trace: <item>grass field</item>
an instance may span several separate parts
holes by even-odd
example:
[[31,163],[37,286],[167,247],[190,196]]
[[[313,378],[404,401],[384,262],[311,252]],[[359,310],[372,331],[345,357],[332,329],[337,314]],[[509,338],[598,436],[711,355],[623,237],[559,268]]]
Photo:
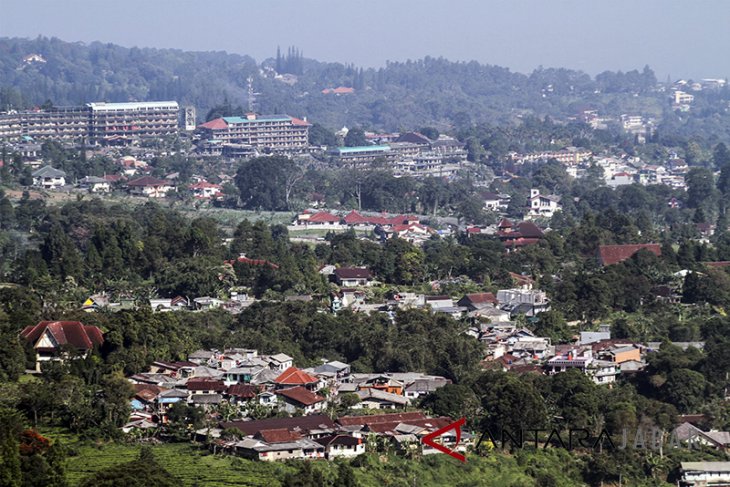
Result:
[[[286,465],[251,461],[229,456],[215,455],[189,444],[162,444],[151,447],[158,462],[173,475],[180,479],[182,486],[209,486],[213,487],[234,486],[247,486],[276,487],[280,485],[279,479],[293,469]],[[66,475],[70,485],[77,485],[83,479],[106,467],[131,461],[139,457],[140,445],[118,444],[100,444],[71,447],[75,456],[68,457],[66,465]]]
[[[535,475],[539,473],[549,477],[550,482],[541,485],[558,485],[567,487],[580,485],[575,479],[575,460],[566,451],[550,451],[529,453],[522,457],[499,453],[483,457],[469,455],[466,464],[444,455],[430,455],[418,460],[397,456],[367,455],[352,462],[359,487],[425,487],[458,486],[531,487],[535,485]],[[181,487],[209,486],[213,487],[242,486],[279,487],[287,474],[296,472],[298,463],[270,463],[253,461],[225,455],[215,455],[192,444],[154,444],[151,449],[159,464],[179,479]],[[80,481],[97,472],[111,466],[131,461],[137,458],[142,447],[138,444],[80,441],[78,437],[60,428],[46,428],[39,431],[44,435],[62,443],[70,451],[65,463],[65,473],[70,486],[77,486]],[[315,461],[313,467],[321,472],[330,485],[335,485],[338,472],[337,462]]]

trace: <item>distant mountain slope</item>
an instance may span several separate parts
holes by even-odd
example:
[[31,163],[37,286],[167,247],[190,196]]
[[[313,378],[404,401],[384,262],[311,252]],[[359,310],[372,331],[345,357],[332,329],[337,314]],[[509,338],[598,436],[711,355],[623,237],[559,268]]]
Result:
[[[467,125],[477,122],[506,122],[526,113],[563,117],[585,108],[596,108],[616,114],[629,104],[646,113],[660,115],[662,110],[656,94],[651,93],[657,82],[651,70],[601,74],[594,79],[584,73],[563,69],[539,69],[529,75],[514,73],[505,68],[433,58],[388,64],[382,69],[359,70],[337,63],[322,63],[307,59],[303,60],[304,74],[275,80],[274,59],[258,65],[251,57],[221,52],[189,52],[172,49],[130,48],[96,42],[90,44],[65,42],[54,38],[40,37],[34,40],[0,37],[0,106],[37,105],[50,100],[56,105],[77,104],[90,101],[117,101],[174,99],[185,105],[197,106],[199,119],[204,119],[209,110],[227,99],[233,107],[246,107],[246,77],[253,77],[257,100],[256,110],[263,113],[282,112],[308,118],[331,128],[356,125],[389,130],[434,125],[441,128]],[[322,94],[323,89],[340,86],[357,86],[353,94]],[[22,59],[36,53],[46,62]],[[641,95],[637,103],[634,93]]]

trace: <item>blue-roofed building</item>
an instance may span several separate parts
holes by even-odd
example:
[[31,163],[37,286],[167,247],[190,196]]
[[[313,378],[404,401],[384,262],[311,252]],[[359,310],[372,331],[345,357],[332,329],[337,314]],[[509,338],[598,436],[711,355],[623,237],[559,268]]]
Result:
[[395,154],[388,145],[371,145],[369,146],[345,147],[338,147],[330,150],[329,155],[335,159],[339,163],[344,165],[369,163],[374,161],[380,159],[390,162],[394,160]]

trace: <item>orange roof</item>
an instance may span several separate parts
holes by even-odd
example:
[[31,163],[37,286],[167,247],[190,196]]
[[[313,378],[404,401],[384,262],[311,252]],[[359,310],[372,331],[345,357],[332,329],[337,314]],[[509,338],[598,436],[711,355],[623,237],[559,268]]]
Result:
[[218,118],[202,124],[198,128],[204,128],[214,130],[222,130],[227,129],[228,125],[223,118]]
[[274,380],[275,384],[284,385],[303,385],[317,383],[318,379],[295,367],[289,367]]

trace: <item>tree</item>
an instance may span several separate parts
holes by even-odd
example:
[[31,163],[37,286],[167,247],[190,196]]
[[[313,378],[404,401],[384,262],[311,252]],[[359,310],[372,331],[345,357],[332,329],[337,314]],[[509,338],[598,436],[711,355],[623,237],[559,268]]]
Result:
[[719,169],[723,169],[725,166],[730,165],[730,151],[725,143],[721,142],[716,145],[713,151],[713,160],[715,168]]
[[480,398],[485,415],[482,422],[482,426],[486,426],[493,435],[498,434],[504,429],[514,434],[522,430],[544,428],[547,423],[547,412],[544,401],[532,383],[512,374],[497,371],[483,373],[477,380],[474,387],[475,391]]
[[81,277],[82,262],[77,249],[70,237],[63,230],[59,223],[54,223],[46,237],[41,247],[41,252],[51,274],[60,279],[64,279],[68,276],[79,278]]
[[344,143],[346,147],[352,147],[365,146],[369,144],[365,136],[365,133],[363,129],[356,127],[349,129],[346,136],[345,135]]
[[437,140],[439,137],[439,132],[436,128],[432,127],[423,127],[419,129],[419,133],[432,140]]
[[667,376],[666,382],[662,388],[662,395],[665,401],[677,407],[678,410],[683,413],[690,413],[695,411],[704,402],[706,386],[706,381],[704,377],[701,373],[687,369],[678,369],[670,372]]
[[428,409],[436,416],[448,416],[454,419],[458,419],[464,417],[470,419],[475,417],[480,405],[479,400],[474,392],[468,386],[460,384],[448,384],[427,395],[421,402],[420,407]]
[[0,485],[11,487],[20,487],[22,479],[21,468],[21,464],[19,452],[19,436],[22,429],[22,424],[20,416],[17,412],[6,408],[0,408]]
[[338,140],[335,134],[320,124],[314,122],[309,130],[309,141],[310,145],[321,146],[334,147],[338,145]]
[[15,211],[10,201],[7,197],[2,197],[0,200],[0,229],[5,230],[13,228],[15,221]]
[[712,171],[706,168],[695,167],[689,171],[686,178],[687,182],[687,193],[688,199],[687,203],[690,208],[698,208],[707,200],[712,198],[715,192],[715,185]]
[[239,190],[242,208],[257,210],[286,210],[295,184],[300,180],[298,179],[291,179],[291,175],[299,172],[295,162],[288,158],[279,156],[254,158],[245,162],[239,167],[235,179],[235,183]]

